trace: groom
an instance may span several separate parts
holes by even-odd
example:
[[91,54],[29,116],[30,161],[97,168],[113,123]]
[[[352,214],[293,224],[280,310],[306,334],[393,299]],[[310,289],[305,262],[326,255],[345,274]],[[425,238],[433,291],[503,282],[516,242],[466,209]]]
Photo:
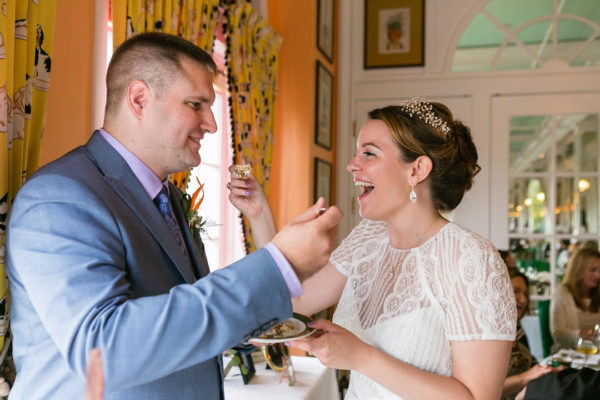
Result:
[[94,133],[86,145],[78,148],[38,171],[22,188],[14,202],[9,219],[7,242],[7,270],[10,282],[13,353],[17,375],[10,399],[83,399],[86,361],[91,349],[97,347],[102,355],[105,399],[223,399],[221,351],[270,328],[292,314],[290,299],[302,293],[301,282],[325,264],[333,245],[333,229],[342,215],[334,206],[318,218],[318,203],[280,231],[270,244],[234,264],[210,274],[200,238],[191,236],[185,220],[181,192],[166,180],[169,174],[199,165],[201,140],[217,128],[211,108],[215,95],[212,84],[217,69],[211,57],[191,43],[169,34],[149,33],[130,38],[114,53],[107,75],[107,104],[103,129]]

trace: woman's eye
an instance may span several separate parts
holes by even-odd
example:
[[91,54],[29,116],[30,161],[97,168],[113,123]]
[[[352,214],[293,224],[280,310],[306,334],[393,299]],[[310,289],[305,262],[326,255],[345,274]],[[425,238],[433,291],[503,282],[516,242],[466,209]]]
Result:
[[364,151],[362,154],[365,156],[369,157],[374,156],[374,153],[368,152],[369,151]]

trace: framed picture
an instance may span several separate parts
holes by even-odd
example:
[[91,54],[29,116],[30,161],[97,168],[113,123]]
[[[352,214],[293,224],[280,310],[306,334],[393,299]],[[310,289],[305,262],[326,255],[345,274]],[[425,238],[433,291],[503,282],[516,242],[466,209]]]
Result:
[[332,164],[319,158],[315,158],[314,173],[314,201],[315,203],[319,197],[324,197],[325,201],[325,206],[328,207],[331,205],[332,171]]
[[315,143],[329,150],[331,149],[332,141],[332,124],[333,102],[333,75],[317,60],[316,81],[316,96],[315,131]]
[[317,46],[319,49],[329,62],[333,63],[334,49],[334,29],[335,7],[335,0],[318,0],[317,21]]
[[364,69],[415,66],[424,66],[424,0],[365,0]]

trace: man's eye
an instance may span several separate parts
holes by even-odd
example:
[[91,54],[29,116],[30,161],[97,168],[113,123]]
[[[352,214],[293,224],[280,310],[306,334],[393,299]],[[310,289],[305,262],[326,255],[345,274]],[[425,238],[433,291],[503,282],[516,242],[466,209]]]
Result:
[[188,104],[192,109],[196,110],[196,111],[201,109],[201,103],[197,102],[188,102]]

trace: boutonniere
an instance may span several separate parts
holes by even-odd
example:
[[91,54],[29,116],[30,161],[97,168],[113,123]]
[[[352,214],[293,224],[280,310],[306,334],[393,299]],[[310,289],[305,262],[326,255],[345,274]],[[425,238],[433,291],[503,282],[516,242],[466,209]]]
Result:
[[206,219],[198,214],[198,210],[203,201],[205,195],[203,190],[204,184],[201,184],[197,177],[196,177],[199,187],[191,196],[186,193],[183,197],[183,208],[185,213],[185,217],[188,224],[188,228],[192,236],[202,233],[206,233]]

